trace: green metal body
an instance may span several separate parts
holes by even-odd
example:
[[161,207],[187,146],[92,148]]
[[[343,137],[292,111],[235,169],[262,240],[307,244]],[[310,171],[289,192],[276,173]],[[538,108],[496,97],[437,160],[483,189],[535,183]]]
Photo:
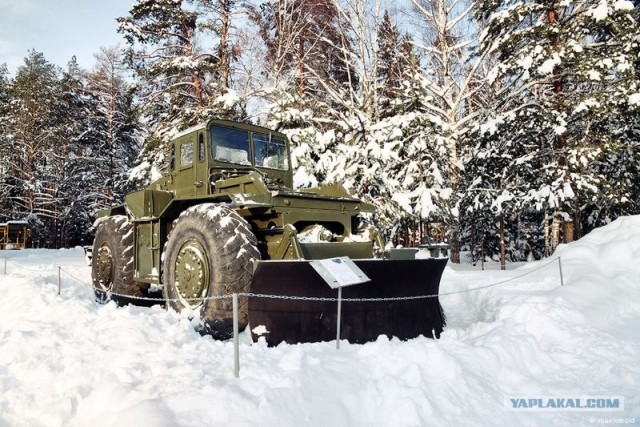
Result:
[[[170,164],[167,173],[144,189],[128,194],[125,198],[125,204],[101,211],[99,217],[126,213],[134,226],[134,246],[135,280],[145,283],[160,284],[162,252],[166,239],[174,220],[187,208],[202,203],[219,203],[235,209],[250,225],[258,240],[258,247],[263,260],[315,259],[340,256],[362,259],[374,257],[374,246],[383,247],[379,234],[373,227],[362,228],[361,212],[373,212],[373,206],[351,197],[341,185],[328,186],[315,189],[293,190],[293,173],[291,167],[289,143],[285,135],[259,126],[221,120],[212,120],[176,135],[171,144]],[[320,225],[324,231],[316,233],[314,238],[308,238]]]

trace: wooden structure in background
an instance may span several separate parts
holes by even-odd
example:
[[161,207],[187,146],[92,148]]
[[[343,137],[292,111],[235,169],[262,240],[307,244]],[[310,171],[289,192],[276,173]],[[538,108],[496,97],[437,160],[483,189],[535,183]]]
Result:
[[9,221],[4,223],[0,223],[0,250],[11,249],[23,249],[27,247],[30,230],[26,221]]

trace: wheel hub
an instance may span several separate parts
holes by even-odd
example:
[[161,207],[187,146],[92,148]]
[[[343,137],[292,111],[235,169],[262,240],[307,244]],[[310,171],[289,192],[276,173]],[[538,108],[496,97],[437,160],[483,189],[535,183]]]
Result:
[[[182,245],[178,252],[175,263],[175,285],[179,299],[186,299],[197,298],[206,296],[209,283],[208,265],[203,246],[198,242],[194,240],[189,240]],[[202,305],[203,301],[191,301],[183,301],[184,304],[193,308]]]
[[114,264],[113,255],[110,247],[106,245],[102,245],[99,249],[96,255],[94,255],[95,259],[94,263],[95,267],[95,275],[98,284],[102,290],[106,291],[111,290],[113,283],[113,272]]

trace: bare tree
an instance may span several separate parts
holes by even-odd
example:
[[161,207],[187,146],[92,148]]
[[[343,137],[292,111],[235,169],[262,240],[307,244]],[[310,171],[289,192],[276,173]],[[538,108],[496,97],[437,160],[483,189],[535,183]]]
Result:
[[473,2],[466,0],[412,0],[414,8],[418,13],[422,30],[422,40],[415,43],[426,59],[425,71],[430,82],[429,89],[434,99],[428,106],[446,125],[443,129],[449,151],[450,165],[450,178],[454,184],[458,177],[460,138],[466,127],[472,124],[478,113],[473,104],[473,98],[482,86],[481,82],[484,77],[479,73],[483,64],[483,58],[472,58],[472,49],[477,42],[478,29],[472,15]]

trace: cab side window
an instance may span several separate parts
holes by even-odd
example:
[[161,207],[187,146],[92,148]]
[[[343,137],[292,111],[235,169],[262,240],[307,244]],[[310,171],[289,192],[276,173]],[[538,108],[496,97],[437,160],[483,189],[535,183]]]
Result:
[[200,162],[204,161],[205,157],[205,153],[204,136],[201,132],[199,135],[198,142],[198,161]]
[[193,141],[183,142],[180,148],[180,166],[186,166],[190,165],[193,161]]

